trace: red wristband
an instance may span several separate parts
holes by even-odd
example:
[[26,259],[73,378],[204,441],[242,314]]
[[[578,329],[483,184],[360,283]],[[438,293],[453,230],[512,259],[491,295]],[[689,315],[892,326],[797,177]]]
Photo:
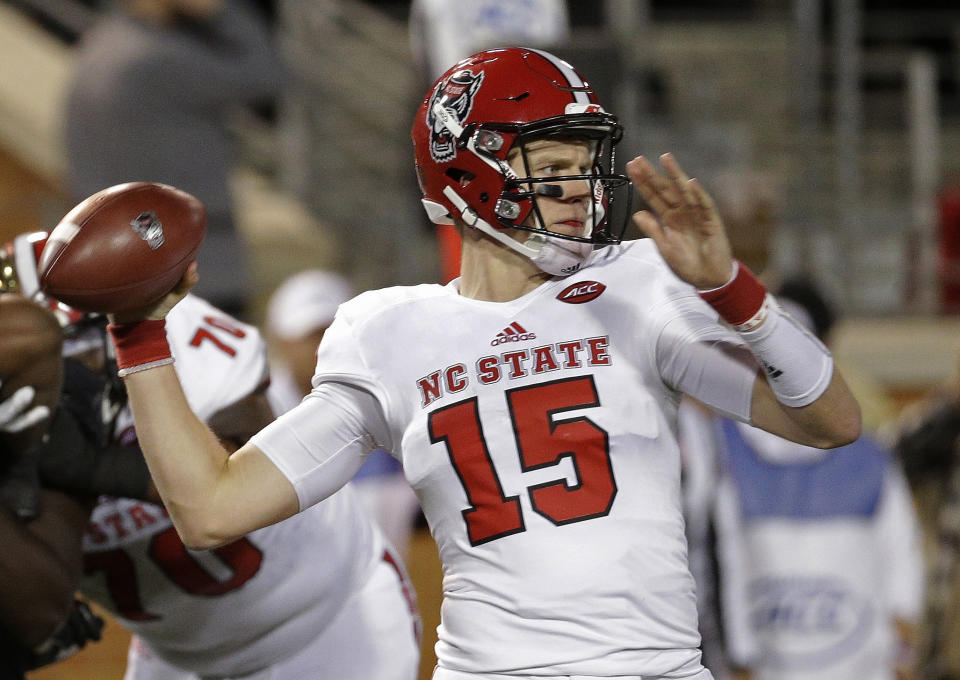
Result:
[[700,297],[713,307],[725,321],[734,326],[740,326],[754,317],[762,308],[766,295],[766,288],[746,266],[739,262],[735,262],[736,274],[729,282],[718,288],[706,291],[698,291]]
[[165,320],[148,320],[127,324],[109,324],[107,328],[113,341],[120,377],[134,372],[155,366],[173,363],[172,354],[166,337]]

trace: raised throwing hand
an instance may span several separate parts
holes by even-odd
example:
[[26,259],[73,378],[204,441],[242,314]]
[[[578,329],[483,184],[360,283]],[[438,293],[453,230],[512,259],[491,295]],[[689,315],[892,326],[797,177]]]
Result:
[[626,164],[627,172],[640,194],[653,212],[642,210],[634,214],[633,220],[644,233],[654,240],[663,258],[678,277],[702,290],[721,286],[729,280],[733,271],[733,258],[730,243],[713,200],[696,179],[689,178],[671,154],[667,153],[659,157],[664,172],[659,171],[641,155]]

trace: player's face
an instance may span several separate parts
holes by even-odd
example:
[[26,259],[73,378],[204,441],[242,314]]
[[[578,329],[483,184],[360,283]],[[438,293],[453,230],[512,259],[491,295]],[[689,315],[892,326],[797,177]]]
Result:
[[[543,177],[554,177],[592,174],[593,144],[588,141],[543,139],[530,142],[525,145],[528,168],[524,166],[523,155],[517,150],[508,157],[511,166],[519,176]],[[552,232],[576,236],[587,236],[591,218],[591,188],[587,180],[570,180],[555,183],[564,191],[561,197],[536,196],[537,204],[546,229]],[[532,212],[525,225],[534,227],[536,217]]]

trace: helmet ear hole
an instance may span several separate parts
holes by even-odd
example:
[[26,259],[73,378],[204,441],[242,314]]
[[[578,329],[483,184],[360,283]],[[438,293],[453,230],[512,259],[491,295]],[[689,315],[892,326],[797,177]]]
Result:
[[456,168],[450,168],[446,171],[446,175],[459,184],[460,188],[466,188],[476,177],[476,175],[464,170]]

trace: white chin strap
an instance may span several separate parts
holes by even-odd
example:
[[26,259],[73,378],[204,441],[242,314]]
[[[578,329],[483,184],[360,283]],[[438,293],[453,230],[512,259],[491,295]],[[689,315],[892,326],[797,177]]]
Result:
[[537,254],[529,259],[543,271],[554,276],[567,276],[579,271],[586,262],[593,250],[593,244],[551,237],[538,233],[533,233],[526,244],[539,240],[542,244]]
[[568,276],[580,270],[593,251],[593,244],[557,238],[552,238],[540,232],[532,232],[526,242],[522,243],[510,237],[502,230],[494,227],[482,219],[451,187],[447,185],[444,189],[444,194],[459,210],[461,219],[469,226],[476,228],[529,259],[544,272],[556,276]]

